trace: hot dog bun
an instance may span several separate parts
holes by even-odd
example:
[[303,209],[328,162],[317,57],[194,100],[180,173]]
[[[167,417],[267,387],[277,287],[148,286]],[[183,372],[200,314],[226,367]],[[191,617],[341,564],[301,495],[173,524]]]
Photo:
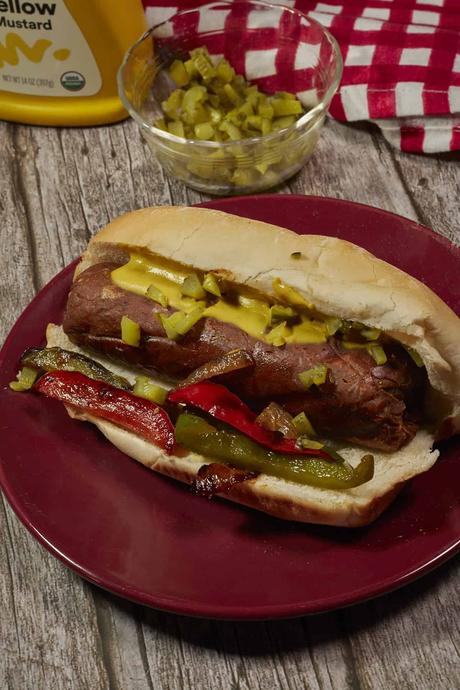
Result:
[[[431,386],[426,402],[428,415],[434,421],[436,439],[444,438],[460,431],[460,320],[452,310],[424,284],[352,243],[339,239],[316,235],[300,235],[283,228],[209,209],[188,207],[159,207],[144,209],[125,214],[111,222],[92,239],[76,270],[76,275],[95,263],[128,258],[129,249],[143,250],[206,271],[222,268],[229,272],[235,282],[247,285],[271,295],[273,279],[279,277],[298,290],[324,314],[358,322],[380,329],[405,345],[414,348],[423,359]],[[293,261],[291,254],[301,251],[301,257]]]
[[[228,498],[279,517],[298,521],[352,527],[368,524],[385,509],[408,479],[431,468],[440,453],[431,450],[434,439],[451,435],[460,430],[460,320],[447,305],[422,283],[351,243],[338,239],[312,235],[300,236],[286,229],[212,210],[198,208],[160,207],[140,210],[121,216],[102,229],[91,241],[76,270],[76,276],[91,265],[106,261],[122,262],[132,249],[144,251],[205,271],[224,269],[231,280],[271,295],[273,278],[280,278],[298,290],[324,314],[361,322],[384,331],[395,339],[417,351],[426,365],[430,386],[426,402],[428,412],[434,423],[431,430],[419,430],[414,439],[396,453],[375,452],[375,478],[361,486],[343,491],[335,491],[306,486],[264,475],[233,487]],[[150,468],[187,483],[192,481],[201,465],[212,460],[190,453],[180,456],[168,456],[148,442],[108,422],[69,410],[70,414],[95,423],[106,437],[123,452]],[[60,328],[50,325],[47,335],[49,344],[77,350]],[[356,448],[348,448],[342,453],[353,465],[364,453]],[[97,356],[98,360],[132,380],[132,373]],[[293,252],[301,252],[300,258],[293,260]]]
[[[427,470],[435,463],[439,455],[438,450],[432,450],[433,435],[421,429],[412,441],[396,453],[373,452],[375,463],[375,474],[371,481],[352,489],[337,491],[307,486],[261,474],[255,479],[234,486],[226,498],[277,517],[302,522],[348,527],[358,527],[368,524],[377,518],[393,500],[399,491],[410,478]],[[70,417],[94,423],[109,441],[125,454],[153,470],[180,481],[190,484],[203,464],[213,460],[190,452],[182,456],[164,454],[159,448],[132,433],[106,421],[85,413],[78,413],[67,407]],[[47,330],[47,347],[57,346],[69,350],[83,352],[80,348],[71,343],[60,327],[50,323]],[[134,378],[132,370],[115,364],[102,356],[90,354],[93,358],[132,382]],[[340,452],[354,466],[363,455],[363,450],[351,447]]]

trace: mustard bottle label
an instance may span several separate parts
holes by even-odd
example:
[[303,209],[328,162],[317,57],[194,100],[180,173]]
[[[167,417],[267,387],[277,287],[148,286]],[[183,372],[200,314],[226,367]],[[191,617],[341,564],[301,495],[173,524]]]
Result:
[[70,97],[95,95],[103,85],[98,66],[90,48],[77,23],[66,6],[64,0],[0,0],[0,90],[30,95]]

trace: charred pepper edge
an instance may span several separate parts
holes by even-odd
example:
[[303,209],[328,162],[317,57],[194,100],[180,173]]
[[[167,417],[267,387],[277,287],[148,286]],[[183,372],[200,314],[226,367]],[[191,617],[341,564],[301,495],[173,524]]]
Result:
[[275,452],[308,456],[321,456],[324,460],[337,461],[339,457],[335,452],[330,452],[326,447],[319,450],[308,448],[300,448],[293,439],[277,439],[274,434],[268,432],[256,423],[257,416],[242,400],[223,385],[206,381],[183,388],[178,388],[169,392],[168,399],[173,404],[183,403],[199,409],[217,419],[230,425],[257,443]]
[[174,427],[166,411],[159,405],[142,398],[136,396],[130,391],[123,390],[101,381],[93,379],[79,372],[58,371],[44,373],[34,385],[32,390],[99,418],[104,419],[115,424],[120,427],[137,434],[141,437],[159,447],[169,455],[174,451],[175,445]]
[[58,347],[45,348],[31,348],[25,351],[19,360],[21,366],[35,369],[38,373],[48,371],[77,371],[95,380],[99,380],[120,389],[129,390],[131,386],[127,379],[121,376],[114,374],[108,369],[85,355]]
[[183,412],[177,419],[175,429],[177,442],[187,449],[218,461],[218,464],[225,464],[249,471],[256,472],[301,484],[305,484],[319,488],[338,490],[353,488],[371,480],[374,473],[374,457],[370,454],[365,454],[355,469],[347,464],[331,463],[318,456],[306,462],[304,456],[292,456],[279,454],[262,447],[244,435],[233,430],[213,428],[207,421],[196,415]]
[[[168,454],[173,453],[176,442],[181,443],[189,451],[209,453],[209,448],[200,448],[196,441],[198,436],[209,438],[210,434],[219,439],[222,445],[225,439],[230,443],[227,454],[222,455],[222,449],[211,448],[211,456],[225,462],[215,463],[234,466],[241,462],[241,455],[250,459],[235,466],[249,473],[262,473],[297,482],[337,489],[350,488],[357,485],[357,476],[361,484],[373,477],[373,455],[365,455],[356,469],[338,462],[332,463],[321,458],[317,451],[307,463],[304,455],[282,454],[266,448],[240,432],[223,429],[217,429],[200,417],[187,413],[180,414],[174,428],[166,412],[160,406],[143,399],[138,398],[132,393],[74,371],[54,371],[43,374],[32,386],[32,390],[70,405],[75,408],[88,412],[96,417],[105,419],[141,436],[158,445]],[[150,412],[159,413],[160,426],[152,430],[156,436],[146,435],[139,418],[135,419],[139,412],[143,417],[147,407]],[[106,398],[108,393],[118,398],[117,403],[126,405],[124,410],[118,410],[119,414],[132,415],[131,424],[112,415],[113,406],[108,414],[105,408]],[[185,418],[189,424],[193,419],[200,426],[201,434],[195,434],[195,443],[190,444],[190,435],[186,443],[178,433]],[[315,475],[316,465],[321,466],[321,473],[309,482],[298,482],[296,475]],[[84,400],[75,398],[75,388],[82,385],[85,391]],[[135,399],[137,410],[133,410],[132,404]],[[348,472],[349,478],[341,476]],[[251,474],[247,479],[255,477]]]

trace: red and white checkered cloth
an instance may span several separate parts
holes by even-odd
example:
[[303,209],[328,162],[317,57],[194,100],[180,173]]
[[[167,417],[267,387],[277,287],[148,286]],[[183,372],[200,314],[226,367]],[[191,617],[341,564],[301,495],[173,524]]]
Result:
[[[460,150],[460,0],[329,0],[322,2],[307,0],[270,0],[274,4],[281,4],[295,8],[315,19],[329,29],[339,43],[344,61],[344,70],[341,85],[331,104],[330,115],[341,121],[371,121],[377,124],[388,142],[405,151],[428,153]],[[143,0],[149,27],[170,18],[177,10],[201,6],[205,1]]]

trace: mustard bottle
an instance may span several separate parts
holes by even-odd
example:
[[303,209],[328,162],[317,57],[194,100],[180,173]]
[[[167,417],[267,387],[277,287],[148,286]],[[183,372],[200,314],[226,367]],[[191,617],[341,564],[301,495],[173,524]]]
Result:
[[75,126],[93,125],[119,121],[127,115],[118,97],[116,81],[116,74],[126,49],[139,38],[147,28],[141,0],[0,0],[0,118],[29,124]]

